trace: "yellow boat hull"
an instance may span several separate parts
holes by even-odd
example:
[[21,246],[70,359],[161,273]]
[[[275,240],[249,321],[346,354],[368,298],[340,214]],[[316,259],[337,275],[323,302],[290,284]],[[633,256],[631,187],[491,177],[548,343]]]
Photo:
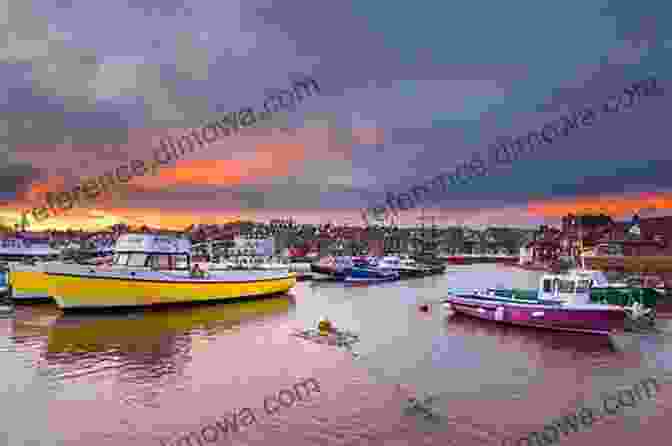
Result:
[[168,280],[156,280],[134,279],[62,274],[54,274],[48,273],[49,294],[53,296],[60,309],[88,309],[122,307],[134,307],[170,304],[214,301],[231,299],[252,298],[287,292],[296,284],[296,275],[292,273],[269,279],[242,281],[231,281],[216,279],[201,279],[179,278]]
[[48,278],[42,265],[10,265],[10,270],[8,274],[8,283],[12,288],[12,299],[17,300],[49,299]]

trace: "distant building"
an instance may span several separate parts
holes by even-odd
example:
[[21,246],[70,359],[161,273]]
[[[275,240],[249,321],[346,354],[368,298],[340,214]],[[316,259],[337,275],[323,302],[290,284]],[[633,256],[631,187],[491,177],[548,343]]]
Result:
[[230,256],[236,256],[243,255],[258,256],[273,256],[275,253],[275,241],[272,237],[260,239],[240,236],[233,238],[234,246],[228,250]]

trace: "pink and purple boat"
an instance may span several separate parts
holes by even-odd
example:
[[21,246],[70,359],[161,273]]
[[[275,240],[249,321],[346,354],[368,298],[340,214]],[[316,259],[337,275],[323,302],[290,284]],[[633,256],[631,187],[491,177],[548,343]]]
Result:
[[443,302],[446,309],[479,318],[502,323],[563,331],[601,335],[609,335],[624,331],[625,321],[628,316],[624,307],[619,305],[592,303],[590,299],[591,282],[578,272],[553,277],[542,277],[537,297],[528,295],[521,298],[514,293],[491,289],[481,292],[450,294]]

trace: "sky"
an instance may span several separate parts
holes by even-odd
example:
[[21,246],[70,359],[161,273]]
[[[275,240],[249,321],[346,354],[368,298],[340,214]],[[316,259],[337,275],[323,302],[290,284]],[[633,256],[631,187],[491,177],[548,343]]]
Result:
[[247,106],[259,110],[269,92],[290,86],[293,79],[309,76],[318,81],[321,91],[290,110],[279,112],[259,128],[222,139],[151,175],[136,179],[84,209],[76,209],[31,228],[99,227],[121,222],[180,228],[193,223],[221,223],[239,218],[258,220],[293,217],[300,223],[362,224],[361,209],[383,203],[387,192],[400,193],[446,171],[503,138],[521,136],[587,104],[598,104],[637,81],[654,75],[666,94],[644,99],[632,109],[603,118],[589,128],[578,129],[520,161],[448,192],[424,208],[402,212],[396,223],[409,226],[433,215],[437,224],[532,226],[556,222],[567,213],[603,212],[627,220],[637,211],[643,216],[672,215],[672,163],[665,120],[672,104],[672,30],[667,24],[672,8],[667,2],[586,1],[450,2],[429,0],[420,4],[371,0],[327,2],[253,0],[217,2],[141,0],[0,0],[2,85],[0,89],[0,218],[13,225],[21,212],[43,204],[45,192],[70,190],[84,177],[97,176],[133,159],[150,159],[160,137],[174,135]]

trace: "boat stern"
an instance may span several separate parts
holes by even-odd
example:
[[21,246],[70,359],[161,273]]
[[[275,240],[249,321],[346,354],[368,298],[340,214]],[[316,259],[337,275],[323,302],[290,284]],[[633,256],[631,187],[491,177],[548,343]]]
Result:
[[15,300],[36,300],[49,299],[48,280],[46,273],[44,264],[38,264],[34,265],[18,263],[10,263],[7,279],[7,283],[11,291],[11,298]]

